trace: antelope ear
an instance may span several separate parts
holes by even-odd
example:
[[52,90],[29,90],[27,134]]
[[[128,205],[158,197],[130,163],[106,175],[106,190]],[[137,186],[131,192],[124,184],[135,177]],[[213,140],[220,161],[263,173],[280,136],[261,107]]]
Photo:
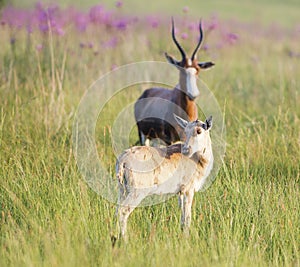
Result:
[[209,130],[212,126],[212,116],[210,116],[205,120],[206,130]]
[[180,66],[180,62],[176,60],[176,59],[169,55],[165,52],[165,56],[168,62],[171,64],[176,66]]
[[198,62],[198,67],[199,65],[200,69],[205,70],[210,68],[214,66],[215,64],[212,62],[200,62],[199,64]]
[[185,129],[186,125],[187,127],[188,122],[189,121],[187,121],[173,113],[173,115],[176,121],[181,128]]

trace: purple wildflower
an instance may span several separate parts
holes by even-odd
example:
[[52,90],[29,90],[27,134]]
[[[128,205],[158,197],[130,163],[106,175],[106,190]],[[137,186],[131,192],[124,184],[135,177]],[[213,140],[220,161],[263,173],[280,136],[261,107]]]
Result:
[[209,49],[209,45],[205,44],[202,46],[202,50],[205,51],[207,51]]
[[89,13],[89,17],[91,22],[96,24],[101,23],[104,10],[103,6],[99,5],[98,5],[91,7]]
[[50,26],[51,30],[59,35],[63,35],[64,34],[63,30],[64,18],[61,13],[58,7],[58,6],[55,5],[44,8],[42,4],[37,2],[35,10],[35,15],[37,19],[37,25],[41,32],[45,33],[48,31]]
[[61,27],[57,27],[55,30],[55,33],[60,36],[62,36],[66,33],[65,32]]
[[189,7],[188,6],[184,6],[183,8],[183,12],[186,13],[190,12],[189,11]]
[[36,49],[37,51],[41,51],[43,49],[43,45],[42,44],[38,44],[37,46],[36,44]]
[[212,20],[210,21],[207,28],[209,32],[210,31],[215,30],[217,27],[218,29],[219,24],[218,20],[216,16],[214,16],[210,19]]
[[148,17],[147,22],[148,20],[148,22],[152,28],[158,28],[159,24],[159,21],[157,17]]
[[114,48],[116,47],[118,43],[118,39],[115,37],[112,38],[106,42],[104,44],[103,42],[103,47],[106,48]]
[[127,26],[127,24],[126,20],[122,19],[123,20],[120,20],[115,23],[115,27],[119,30],[123,31],[126,30]]
[[117,8],[121,8],[123,6],[123,2],[121,1],[117,1],[115,5]]
[[111,69],[112,71],[117,69],[118,67],[118,65],[114,64],[111,66]]
[[2,11],[2,17],[1,24],[3,25],[7,24],[11,27],[13,28],[20,29],[25,25],[26,25],[29,18],[29,12],[27,12],[24,10],[18,9],[11,6],[6,6]]
[[88,18],[85,14],[81,13],[78,12],[74,17],[74,22],[76,27],[79,31],[84,32],[86,29],[88,25]]
[[188,38],[188,34],[186,33],[182,33],[181,36],[182,39],[187,39]]
[[238,35],[233,33],[228,33],[226,36],[226,41],[227,39],[228,43],[233,44],[238,40]]
[[189,23],[188,28],[190,31],[194,31],[196,28],[196,27],[195,23]]

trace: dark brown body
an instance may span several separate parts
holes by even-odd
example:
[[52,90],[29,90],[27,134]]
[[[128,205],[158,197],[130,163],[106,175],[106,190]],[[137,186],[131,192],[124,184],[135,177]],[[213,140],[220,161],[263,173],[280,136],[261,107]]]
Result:
[[163,88],[150,88],[143,93],[135,104],[135,116],[137,123],[139,133],[140,143],[143,144],[141,134],[150,139],[158,138],[165,142],[168,145],[177,141],[184,137],[182,129],[178,127],[173,114],[175,114],[189,121],[193,121],[197,119],[198,116],[197,107],[194,101],[189,98],[186,94],[179,89],[175,88],[171,90]]

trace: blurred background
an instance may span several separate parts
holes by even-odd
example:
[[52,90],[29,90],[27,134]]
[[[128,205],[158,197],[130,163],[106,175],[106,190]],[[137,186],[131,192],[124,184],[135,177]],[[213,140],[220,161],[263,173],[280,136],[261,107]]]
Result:
[[[214,14],[226,19],[240,19],[244,21],[254,21],[265,24],[276,23],[287,26],[291,26],[296,23],[300,23],[299,19],[300,9],[300,2],[297,0],[288,0],[284,1],[280,0],[240,0],[242,1],[234,0],[223,1],[221,0],[199,1],[195,0],[183,1],[163,1],[153,0],[149,2],[134,0],[126,0],[123,4],[123,11],[132,14],[150,13],[170,15],[179,14],[184,6],[189,7],[189,14],[194,17],[205,17]],[[40,3],[55,3],[61,6],[75,6],[84,9],[86,9],[93,5],[99,4],[103,4],[109,8],[114,7],[117,1],[107,0],[98,1],[96,0],[81,0],[47,1],[41,0]],[[1,5],[7,4],[9,3],[21,7],[29,7],[35,4],[38,1],[30,0],[0,0]]]

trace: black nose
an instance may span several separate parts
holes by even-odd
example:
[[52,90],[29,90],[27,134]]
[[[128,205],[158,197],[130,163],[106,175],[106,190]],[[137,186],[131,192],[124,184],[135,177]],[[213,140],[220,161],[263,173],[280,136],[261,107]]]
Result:
[[185,155],[189,155],[191,150],[191,147],[189,146],[184,146],[182,149],[182,154]]

